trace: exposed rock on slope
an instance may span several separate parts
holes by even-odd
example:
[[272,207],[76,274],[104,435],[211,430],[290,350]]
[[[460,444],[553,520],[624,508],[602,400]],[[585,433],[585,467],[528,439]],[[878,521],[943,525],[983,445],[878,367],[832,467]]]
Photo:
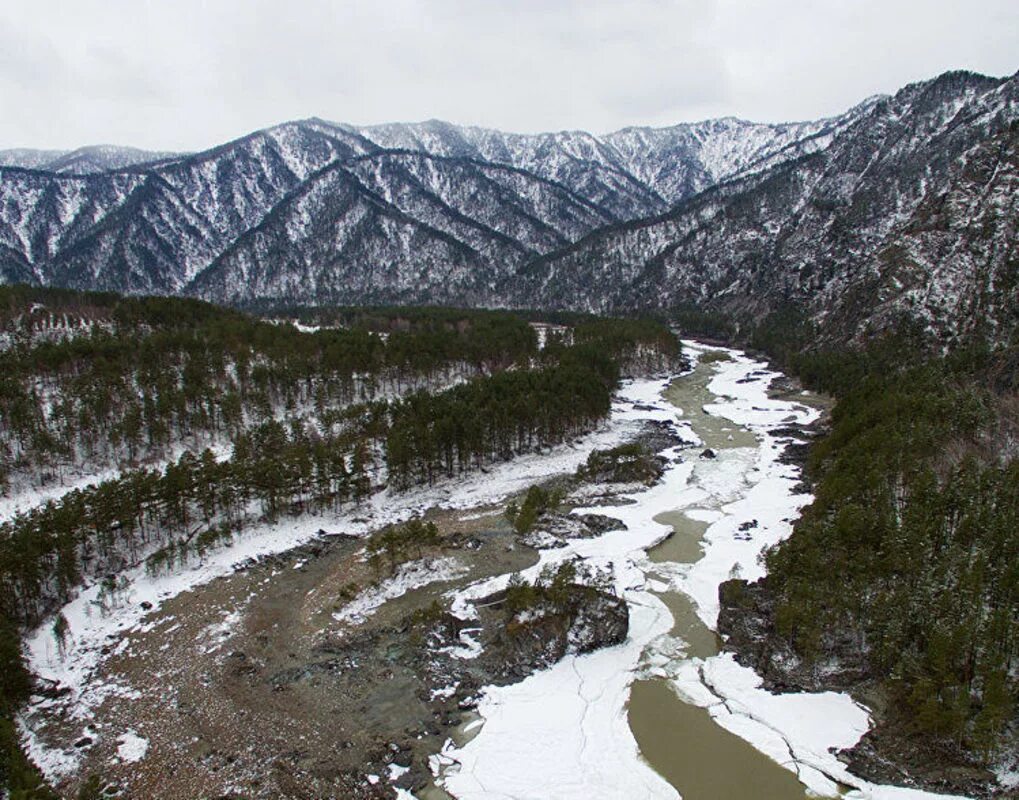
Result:
[[[694,302],[742,313],[758,314],[789,301],[798,302],[843,335],[852,335],[869,322],[880,324],[907,313],[951,333],[967,326],[966,313],[980,303],[972,294],[984,290],[984,309],[1003,312],[1015,270],[1014,190],[1017,165],[1009,154],[1019,107],[1019,77],[1000,81],[965,73],[950,73],[928,82],[907,87],[892,98],[881,99],[821,151],[715,187],[682,204],[665,216],[598,230],[570,248],[526,266],[524,280],[512,287],[520,302],[594,310],[629,309]],[[943,311],[934,294],[955,287],[961,297],[946,296]],[[924,298],[907,288],[906,280],[927,290]],[[945,235],[922,232],[937,223]],[[997,296],[986,296],[993,282]]]

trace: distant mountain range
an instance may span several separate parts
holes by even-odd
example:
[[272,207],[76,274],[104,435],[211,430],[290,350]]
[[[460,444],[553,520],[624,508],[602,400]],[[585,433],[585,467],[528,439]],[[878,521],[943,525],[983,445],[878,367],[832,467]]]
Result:
[[1017,324],[1016,184],[1019,179],[1019,77],[999,79],[957,72],[903,88],[893,97],[872,97],[840,116],[815,122],[769,125],[729,118],[663,128],[629,128],[602,136],[579,132],[520,135],[438,122],[358,127],[312,119],[278,125],[201,153],[176,155],[106,147],[62,152],[0,151],[0,280],[144,293],[188,294],[240,305],[261,300],[352,303],[385,302],[532,306],[618,312],[688,303],[754,316],[794,302],[843,338],[912,317],[943,337],[978,329],[995,339],[1008,335]]
[[95,145],[82,147],[71,151],[59,150],[17,149],[0,150],[0,166],[10,166],[66,174],[88,174],[123,168],[177,157],[182,154],[170,152],[156,152],[112,145]]

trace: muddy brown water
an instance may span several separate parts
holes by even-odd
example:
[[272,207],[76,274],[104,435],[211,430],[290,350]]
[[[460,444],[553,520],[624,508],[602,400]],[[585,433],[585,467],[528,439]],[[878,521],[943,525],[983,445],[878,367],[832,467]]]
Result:
[[683,511],[668,511],[654,517],[655,521],[672,527],[673,534],[648,552],[650,560],[656,563],[693,563],[700,559],[704,553],[701,541],[708,526],[706,522],[691,519]]
[[681,410],[697,434],[704,442],[706,447],[717,450],[738,447],[755,447],[758,439],[751,431],[728,420],[708,413],[703,408],[718,401],[718,396],[709,391],[708,385],[716,373],[715,363],[706,363],[702,360],[692,372],[673,381],[663,394],[666,399]]
[[[680,793],[684,800],[803,800],[808,796],[793,772],[779,765],[739,737],[718,725],[707,710],[684,702],[664,679],[654,678],[634,682],[628,705],[629,723],[644,759]],[[663,396],[679,408],[706,446],[716,450],[738,447],[756,447],[757,439],[751,431],[702,410],[717,399],[706,387],[715,373],[714,365],[701,361],[693,372],[672,382]],[[686,642],[685,658],[707,658],[719,653],[719,637],[698,618],[693,600],[680,592],[656,593],[672,614],[674,623],[671,635]],[[673,535],[648,552],[652,563],[692,563],[704,556],[701,541],[708,524],[688,518],[680,509],[658,515],[655,520],[673,527]]]
[[636,681],[630,691],[630,724],[645,759],[687,800],[803,800],[807,795],[793,772],[783,768],[746,742],[715,723],[707,710],[683,702],[664,680]]

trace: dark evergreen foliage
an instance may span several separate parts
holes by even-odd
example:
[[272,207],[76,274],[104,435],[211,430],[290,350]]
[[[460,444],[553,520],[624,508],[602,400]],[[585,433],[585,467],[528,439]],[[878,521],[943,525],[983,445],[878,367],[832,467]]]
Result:
[[996,390],[1016,353],[963,348],[948,357],[909,363],[916,353],[897,339],[877,343],[869,352],[802,356],[794,359],[805,378],[838,392],[831,433],[813,448],[808,470],[816,482],[816,499],[797,524],[793,535],[766,555],[770,586],[777,593],[776,628],[810,662],[830,658],[849,637],[887,689],[898,712],[912,721],[918,731],[987,759],[1007,740],[1001,734],[1019,709],[1019,465],[1015,442],[1019,423],[1015,393]]
[[[289,324],[273,324],[197,301],[165,298],[117,298],[111,295],[77,295],[63,291],[12,287],[2,290],[0,308],[7,308],[12,325],[20,318],[9,309],[21,302],[21,317],[32,316],[31,305],[47,300],[48,314],[62,318],[73,308],[92,324],[83,334],[48,342],[32,336],[0,353],[0,490],[6,482],[54,481],[86,464],[92,469],[164,457],[181,441],[198,450],[208,443],[229,441],[251,427],[304,410],[328,422],[330,411],[386,393],[392,394],[465,375],[482,375],[527,361],[537,353],[534,333],[524,321],[506,314],[423,310],[412,314],[418,324],[403,331],[397,326],[385,339],[363,327],[303,333]],[[33,317],[28,332],[39,322]]]
[[514,500],[508,505],[505,514],[518,534],[524,534],[532,530],[539,517],[547,511],[556,509],[562,500],[563,494],[562,490],[548,489],[538,485],[530,486],[521,504],[517,504]]

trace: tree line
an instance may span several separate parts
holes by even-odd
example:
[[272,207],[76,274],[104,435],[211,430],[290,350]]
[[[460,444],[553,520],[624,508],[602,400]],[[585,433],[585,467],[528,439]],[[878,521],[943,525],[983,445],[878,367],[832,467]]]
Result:
[[84,578],[120,571],[156,547],[148,562],[152,569],[172,568],[252,521],[311,511],[335,510],[359,502],[386,480],[399,489],[474,470],[524,451],[558,444],[591,428],[607,415],[618,369],[596,346],[584,345],[568,350],[555,365],[501,372],[434,394],[419,392],[405,399],[361,404],[347,408],[328,435],[295,421],[289,426],[272,419],[236,437],[231,457],[218,460],[209,449],[198,456],[188,451],[162,469],[137,469],[89,488],[75,490],[0,525],[0,589],[6,613],[25,627],[33,625],[69,599]]
[[557,444],[589,430],[608,415],[619,372],[617,364],[596,344],[583,344],[559,352],[554,366],[502,372],[487,380],[470,382],[440,394],[417,393],[393,404],[386,444],[386,455],[390,478],[399,486],[433,481],[440,476],[450,477],[490,462],[509,459],[516,453]]

